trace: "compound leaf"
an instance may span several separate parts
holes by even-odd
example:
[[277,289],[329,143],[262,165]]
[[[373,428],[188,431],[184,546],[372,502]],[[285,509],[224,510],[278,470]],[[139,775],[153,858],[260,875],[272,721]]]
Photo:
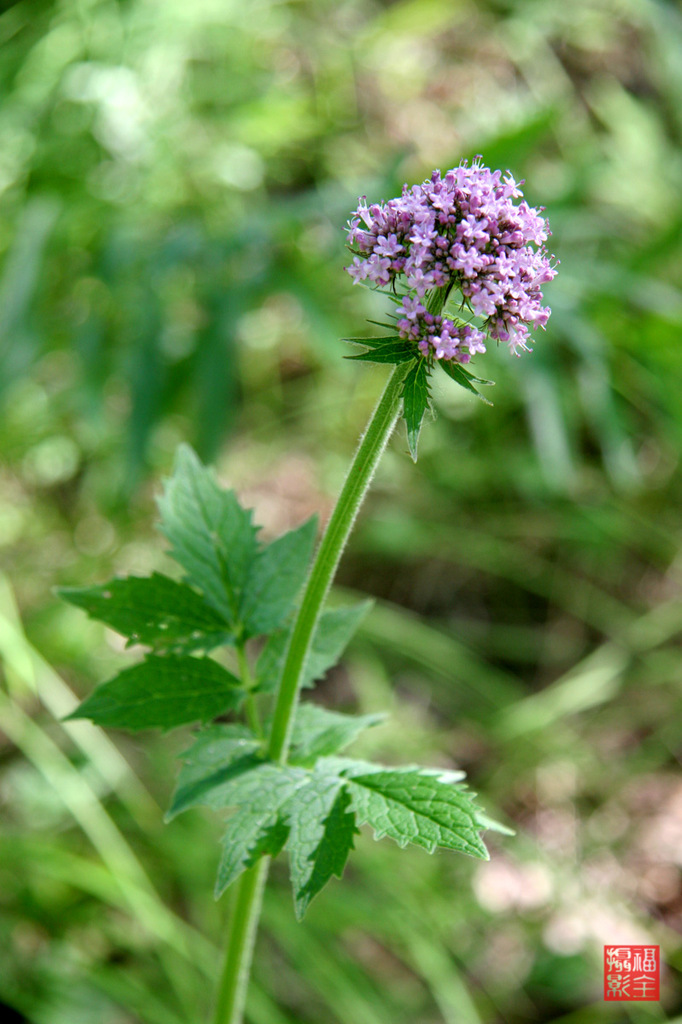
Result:
[[86,611],[91,618],[98,619],[128,638],[128,645],[139,643],[160,650],[188,653],[194,650],[210,650],[219,645],[232,642],[233,636],[224,619],[190,586],[154,572],[150,577],[131,577],[111,580],[105,584],[87,587],[62,588],[58,591],[64,599]]
[[196,721],[207,721],[224,712],[238,707],[244,695],[238,679],[212,659],[175,655],[150,655],[142,662],[124,670],[111,680],[99,686],[68,718],[90,718],[96,725],[127,729],[133,731],[151,728],[169,729]]

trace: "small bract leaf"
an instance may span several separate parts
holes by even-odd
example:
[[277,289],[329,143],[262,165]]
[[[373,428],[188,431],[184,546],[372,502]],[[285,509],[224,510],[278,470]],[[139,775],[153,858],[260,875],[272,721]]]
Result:
[[400,336],[396,334],[386,334],[379,338],[342,338],[341,341],[346,341],[353,345],[365,345],[366,348],[379,348],[391,341],[400,341]]
[[440,360],[440,364],[444,372],[454,381],[477,397],[486,404],[492,406],[492,403],[479,392],[472,382],[489,385],[495,383],[475,377],[463,369],[461,365],[450,361]]
[[367,346],[368,351],[355,355],[344,357],[353,360],[377,363],[396,364],[410,361],[415,358],[415,346],[399,337],[382,339],[367,339],[356,342]]
[[415,361],[415,365],[409,370],[405,379],[402,392],[403,404],[403,413],[406,423],[408,444],[413,461],[417,461],[417,452],[418,440],[424,415],[430,404],[428,385],[428,369],[426,360],[422,357]]
[[228,710],[237,708],[245,695],[238,679],[212,659],[173,655],[158,656],[150,655],[142,662],[123,671],[113,679],[99,686],[67,719],[89,718],[96,724],[135,731],[151,728],[166,730],[185,724],[200,721],[207,721]]
[[457,364],[461,373],[472,382],[487,386],[496,386],[494,381],[476,376],[471,370],[461,364]]
[[[368,318],[366,322],[391,330],[395,330],[395,323],[392,324],[390,323],[376,321]],[[387,314],[391,316],[393,314]]]

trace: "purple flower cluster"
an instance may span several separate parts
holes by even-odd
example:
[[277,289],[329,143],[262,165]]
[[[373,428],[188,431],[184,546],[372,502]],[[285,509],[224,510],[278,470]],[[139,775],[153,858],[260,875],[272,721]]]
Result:
[[[556,275],[543,244],[550,233],[547,220],[525,202],[512,202],[523,194],[509,172],[505,177],[475,162],[470,166],[465,162],[442,177],[438,171],[420,186],[404,187],[401,197],[369,206],[363,198],[348,225],[349,244],[357,254],[347,269],[355,283],[366,281],[385,287],[402,274],[410,291],[421,299],[432,289],[457,285],[475,314],[482,318],[489,337],[507,342],[514,353],[528,348],[529,327],[545,326],[551,311],[542,305],[542,285]],[[423,355],[430,350],[437,359],[463,359],[462,348],[485,352],[483,332],[471,327],[459,327],[446,318],[431,316],[420,301],[408,297],[399,326],[401,336],[419,341]]]
[[472,354],[485,351],[486,334],[469,324],[457,326],[450,320],[438,314],[433,314],[416,298],[406,296],[398,308],[399,320],[396,322],[400,338],[416,342],[421,353],[425,356],[431,354],[437,359],[454,360],[460,363],[469,363]]

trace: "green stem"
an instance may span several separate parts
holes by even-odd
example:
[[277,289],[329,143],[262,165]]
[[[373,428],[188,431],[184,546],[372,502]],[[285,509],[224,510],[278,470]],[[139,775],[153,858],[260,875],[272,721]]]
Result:
[[269,739],[268,756],[274,761],[284,762],[287,755],[296,704],[300,688],[301,675],[321,610],[361,504],[398,418],[402,385],[410,363],[396,366],[377,405],[359,445],[314,561],[293,630],[278,691]]
[[[281,763],[286,759],[302,672],[322,607],[361,504],[398,417],[402,385],[410,364],[398,364],[391,376],[363,435],[317,553],[294,626],[278,691],[267,751],[268,757]],[[243,874],[238,884],[225,959],[213,1024],[241,1024],[256,932],[269,860],[265,856],[252,868]],[[246,687],[250,678],[245,652],[238,650],[242,675]],[[250,708],[247,698],[246,707],[250,722],[256,708]]]
[[238,880],[225,956],[212,1024],[241,1024],[246,997],[256,932],[260,915],[263,891],[269,868],[269,857],[263,857]]

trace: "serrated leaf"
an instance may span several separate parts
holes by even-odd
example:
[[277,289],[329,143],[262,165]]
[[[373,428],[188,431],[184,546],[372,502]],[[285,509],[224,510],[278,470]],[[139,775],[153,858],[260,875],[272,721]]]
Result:
[[387,836],[395,840],[401,847],[413,843],[431,852],[439,846],[483,859],[489,858],[479,833],[483,827],[471,794],[462,786],[441,780],[438,774],[416,768],[402,769],[377,769],[373,766],[366,772],[367,765],[359,764],[357,768],[349,767],[344,771],[359,824],[371,824],[377,839]]
[[275,857],[279,854],[286,844],[289,837],[290,828],[287,822],[281,817],[277,817],[271,824],[263,827],[259,833],[255,842],[249,851],[245,867],[252,867],[260,857],[267,856]]
[[297,919],[302,919],[311,900],[326,884],[332,876],[341,877],[357,831],[354,814],[347,811],[351,801],[341,778],[321,771],[311,774],[306,784],[297,789],[286,805],[285,810],[290,823],[289,853],[290,869]]
[[459,364],[448,361],[440,360],[440,364],[445,373],[455,382],[473,394],[486,404],[492,407],[492,403],[479,392],[472,382],[475,381],[482,384],[492,384],[492,382],[477,378],[465,371]]
[[91,618],[100,620],[128,638],[128,645],[139,643],[160,650],[189,653],[194,650],[210,650],[215,647],[233,641],[233,636],[223,618],[197,593],[187,585],[155,572],[151,577],[131,577],[111,580],[104,584],[90,587],[62,588],[57,592],[68,602],[85,610]]
[[[302,675],[302,686],[307,687],[324,676],[329,669],[337,664],[350,640],[372,605],[372,601],[364,601],[353,606],[325,611],[321,614],[305,664]],[[264,692],[273,692],[278,685],[291,630],[289,629],[273,634],[265,645],[257,662],[256,671],[258,682],[258,689]]]
[[288,615],[307,574],[317,529],[317,517],[313,516],[300,527],[288,532],[259,551],[251,566],[244,587],[239,608],[239,618],[243,625],[245,638],[271,632],[279,627]]
[[304,703],[297,706],[292,733],[290,759],[291,763],[306,763],[315,760],[319,757],[334,754],[346,747],[363,731],[381,723],[387,717],[382,714],[350,715],[339,713],[311,703]]
[[238,679],[211,659],[176,655],[150,655],[142,662],[124,670],[113,679],[99,686],[67,719],[89,718],[96,724],[135,731],[151,728],[169,729],[196,721],[207,721],[228,710],[237,709],[244,695]]
[[419,358],[408,372],[404,382],[402,391],[403,405],[403,413],[406,423],[408,444],[413,461],[417,461],[417,449],[420,430],[424,415],[429,406],[428,375],[428,368],[425,358]]
[[503,835],[510,836],[516,836],[515,830],[491,818],[483,810],[478,810],[477,815],[477,819],[481,827],[487,830],[496,832]]
[[261,743],[247,726],[236,724],[214,724],[198,733],[191,747],[180,755],[183,762],[169,811],[166,816],[167,820],[191,807],[199,805],[210,807],[215,809],[225,807],[231,781],[237,776],[261,763],[258,753]]
[[223,850],[216,883],[216,896],[220,895],[246,868],[252,866],[258,857],[266,853],[278,853],[286,839],[287,823],[282,811],[284,806],[297,789],[307,781],[308,772],[288,766],[262,763],[234,778],[225,790],[226,805],[236,805],[240,809],[228,820],[227,830],[222,840]]
[[161,529],[172,545],[171,554],[185,570],[188,581],[198,587],[215,610],[219,612],[234,631],[239,630],[239,612],[242,594],[250,568],[258,553],[256,537],[257,529],[252,522],[252,512],[241,507],[234,492],[220,488],[210,470],[202,465],[191,448],[182,444],[177,453],[174,475],[167,481],[165,491],[158,503],[161,516]]

